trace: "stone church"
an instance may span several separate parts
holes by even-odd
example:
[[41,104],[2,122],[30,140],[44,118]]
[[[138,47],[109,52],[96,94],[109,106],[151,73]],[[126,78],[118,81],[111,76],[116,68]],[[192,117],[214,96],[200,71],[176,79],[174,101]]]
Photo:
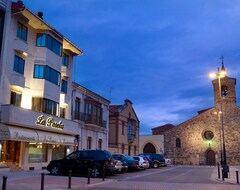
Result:
[[240,165],[240,108],[236,104],[236,93],[235,89],[236,85],[236,79],[225,76],[227,77],[219,78],[212,81],[214,92],[214,106],[211,108],[203,110],[198,112],[198,115],[164,132],[164,152],[167,158],[171,158],[173,163],[178,164],[208,165],[214,165],[224,160],[224,148],[223,144],[225,144],[226,161],[228,165]]

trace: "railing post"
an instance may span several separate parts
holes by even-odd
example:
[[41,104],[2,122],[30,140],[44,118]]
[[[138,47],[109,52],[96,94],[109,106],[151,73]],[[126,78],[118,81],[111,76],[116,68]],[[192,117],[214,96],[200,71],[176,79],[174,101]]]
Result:
[[218,171],[218,179],[220,179],[220,167],[219,163],[217,163]]
[[3,177],[2,190],[6,190],[7,178],[8,177],[4,176]]
[[236,179],[238,185],[239,183],[239,175],[237,170],[236,172]]
[[71,180],[72,170],[69,170],[68,183],[68,189],[71,189]]
[[90,176],[91,168],[88,168],[88,179],[87,184],[90,184]]
[[41,173],[41,190],[44,190],[44,179],[45,173]]

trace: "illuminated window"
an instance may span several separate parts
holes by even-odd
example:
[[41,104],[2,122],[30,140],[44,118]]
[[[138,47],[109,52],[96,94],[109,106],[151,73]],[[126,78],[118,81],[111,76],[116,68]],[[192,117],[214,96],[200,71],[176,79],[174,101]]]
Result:
[[29,143],[28,154],[28,162],[31,163],[47,162],[47,144],[37,143]]
[[16,106],[19,106],[20,108],[22,98],[22,94],[15,92],[11,92],[11,97],[10,104],[12,104]]
[[27,27],[26,27],[20,23],[18,23],[17,26],[17,37],[19,37],[21,39],[25,41],[27,41]]
[[65,118],[66,113],[66,109],[61,107],[60,108],[60,117]]
[[32,110],[46,113],[50,114],[55,115],[57,114],[58,104],[57,102],[47,99],[43,98],[33,97],[32,100]]
[[20,57],[15,55],[14,60],[14,65],[13,70],[21,74],[24,74],[25,60]]

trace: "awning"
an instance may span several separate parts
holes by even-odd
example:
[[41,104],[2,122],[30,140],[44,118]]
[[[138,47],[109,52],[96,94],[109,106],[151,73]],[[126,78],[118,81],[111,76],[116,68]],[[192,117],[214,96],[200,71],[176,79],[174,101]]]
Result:
[[3,140],[8,140],[21,141],[30,142],[34,142],[38,141],[38,136],[35,130],[29,129],[19,128],[11,126],[1,125],[0,132],[0,139]]
[[11,126],[4,125],[0,125],[0,140],[9,140],[20,141],[38,143],[57,144],[70,145],[74,145],[75,136],[61,134],[49,132],[23,128]]

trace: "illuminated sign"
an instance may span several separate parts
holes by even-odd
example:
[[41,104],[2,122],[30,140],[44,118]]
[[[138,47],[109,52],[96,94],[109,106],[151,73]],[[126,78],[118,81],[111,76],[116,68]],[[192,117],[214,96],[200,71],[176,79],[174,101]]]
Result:
[[63,121],[56,122],[53,117],[48,117],[46,120],[43,115],[42,115],[38,117],[35,123],[37,126],[46,127],[50,127],[56,129],[63,130],[64,126],[65,125],[61,122]]

